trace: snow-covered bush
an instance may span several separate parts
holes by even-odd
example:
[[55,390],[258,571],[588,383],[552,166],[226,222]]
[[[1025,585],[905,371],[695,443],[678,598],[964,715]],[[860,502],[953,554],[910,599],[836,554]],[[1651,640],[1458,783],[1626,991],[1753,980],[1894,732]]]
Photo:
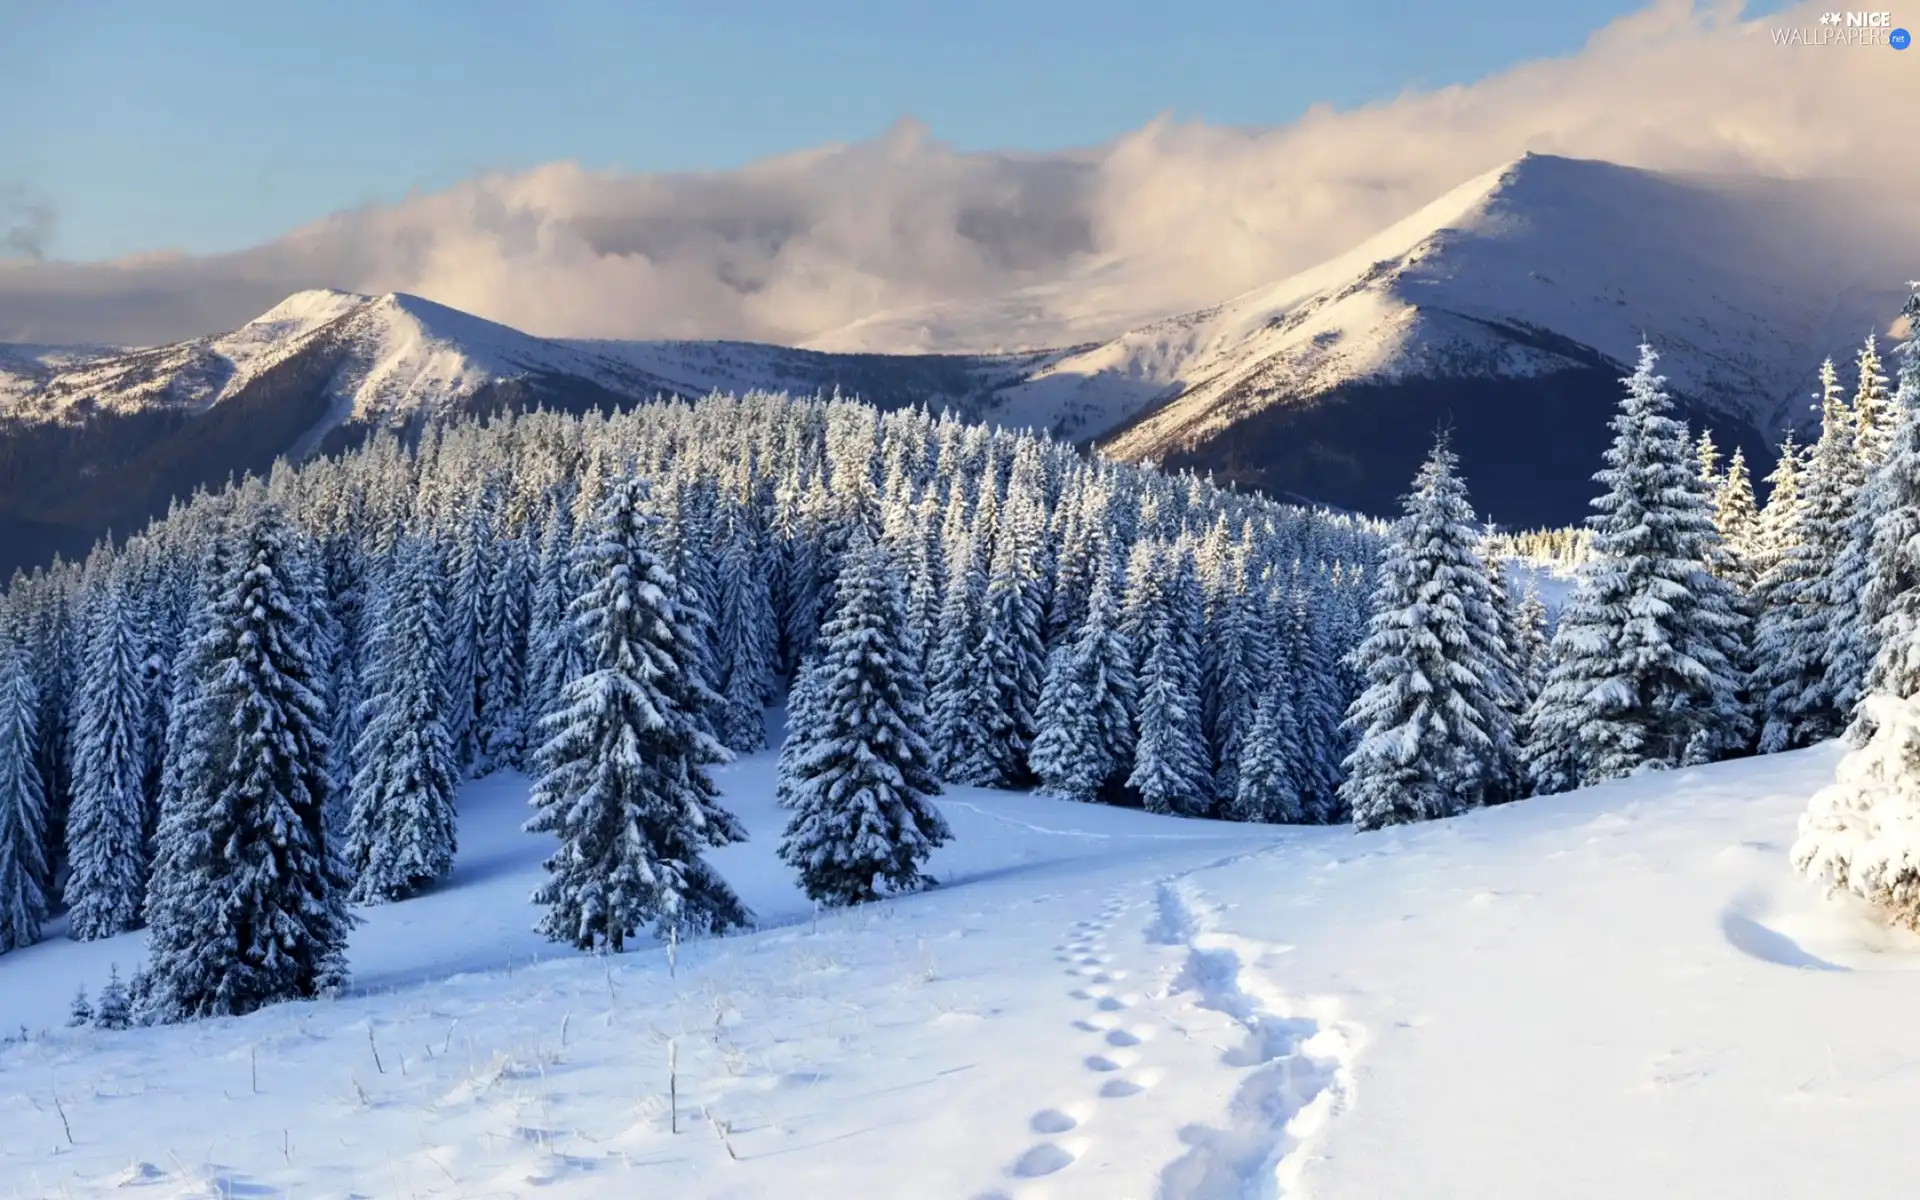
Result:
[[1920,930],[1920,699],[1875,694],[1864,699],[1865,714],[1875,729],[1870,741],[1841,760],[1834,783],[1814,794],[1801,821],[1791,858],[1797,870],[1834,892],[1852,892],[1877,907],[1891,924]]

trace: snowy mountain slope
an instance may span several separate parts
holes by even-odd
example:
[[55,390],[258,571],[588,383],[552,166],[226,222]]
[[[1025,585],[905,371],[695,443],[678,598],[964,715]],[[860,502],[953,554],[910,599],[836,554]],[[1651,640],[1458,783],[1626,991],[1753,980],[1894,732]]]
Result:
[[[1217,306],[1153,323],[1047,367],[1005,395],[1011,419],[1102,438],[1105,451],[1122,457],[1216,470],[1231,479],[1377,512],[1391,505],[1437,423],[1454,423],[1475,485],[1497,497],[1496,514],[1524,523],[1577,518],[1585,495],[1555,490],[1592,474],[1616,385],[1643,334],[1662,351],[1670,386],[1689,415],[1763,464],[1777,435],[1807,416],[1802,401],[1824,354],[1848,357],[1869,331],[1885,333],[1905,277],[1862,223],[1832,219],[1846,210],[1831,186],[1740,178],[1663,175],[1606,163],[1531,155],[1469,181],[1381,233],[1309,271]],[[1564,452],[1524,478],[1494,475],[1559,441]]]
[[572,409],[625,406],[667,396],[695,397],[714,390],[844,391],[891,407],[916,401],[981,416],[995,391],[1057,356],[840,356],[736,343],[619,343],[541,339],[417,297],[316,291],[297,294],[237,331],[170,346],[100,355],[18,351],[0,382],[0,574],[44,560],[50,546],[84,545],[106,527],[135,528],[174,497],[242,471],[264,471],[279,454],[303,455],[374,427],[403,425],[425,416],[538,405]]
[[[71,992],[138,958],[140,934],[84,945],[56,939],[0,958],[0,1025],[30,1034],[0,1050],[0,1191],[27,1196],[99,1196],[138,1184],[164,1195],[605,1195],[658,1190],[720,1198],[895,1195],[1015,1198],[1430,1197],[1434,1200],[1766,1195],[1790,1200],[1903,1192],[1920,1094],[1904,1064],[1919,1058],[1920,939],[1890,934],[1789,875],[1785,850],[1807,795],[1831,776],[1836,751],[1822,749],[1653,776],[1378,834],[1205,823],[966,788],[940,799],[957,837],[933,859],[939,890],[815,920],[773,855],[779,826],[768,753],[722,771],[722,788],[754,838],[713,856],[766,926],[761,933],[683,946],[673,972],[659,948],[591,959],[537,940],[528,899],[545,843],[524,833],[526,781],[499,776],[462,793],[462,856],[449,884],[413,901],[367,909],[352,942],[357,991],[333,1003],[279,1006],[246,1018],[117,1033],[59,1028]],[[674,1042],[678,1133],[669,1129],[667,1042]]]
[[[660,947],[597,959],[539,941],[529,900],[546,842],[523,831],[527,781],[500,777],[467,786],[456,874],[421,899],[365,909],[350,949],[358,987],[336,1002],[279,1005],[249,1017],[119,1033],[60,1027],[70,994],[138,961],[140,934],[86,944],[55,939],[0,958],[0,1025],[28,1035],[0,1047],[0,1190],[25,1196],[92,1196],[139,1184],[173,1195],[622,1194],[641,1187],[708,1196],[965,1196],[1028,1200],[1130,1196],[1416,1196],[1487,1199],[1902,1194],[1920,1091],[1902,1064],[1919,1059],[1920,940],[1890,932],[1789,874],[1786,850],[1807,795],[1831,776],[1837,749],[1654,775],[1381,833],[1213,824],[978,789],[955,789],[939,800],[957,837],[933,859],[938,891],[815,918],[774,856],[782,815],[772,804],[772,754],[720,771],[723,791],[754,837],[713,857],[762,920],[762,932],[684,946],[672,971]],[[668,1113],[667,1041],[675,1045],[678,1134]]]

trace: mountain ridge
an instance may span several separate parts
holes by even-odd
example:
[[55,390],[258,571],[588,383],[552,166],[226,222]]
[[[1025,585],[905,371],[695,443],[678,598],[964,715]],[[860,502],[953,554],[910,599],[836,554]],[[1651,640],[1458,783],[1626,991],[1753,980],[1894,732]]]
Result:
[[[1450,424],[1483,509],[1514,525],[1562,523],[1582,517],[1619,385],[1642,335],[1653,339],[1682,415],[1764,470],[1780,432],[1804,421],[1819,357],[1853,346],[1897,311],[1900,273],[1866,231],[1819,217],[1846,196],[1805,182],[1660,173],[1591,160],[1530,155],[1482,173],[1317,266],[1212,305],[1151,320],[1102,341],[1020,352],[891,354],[721,341],[541,338],[418,296],[320,289],[293,294],[237,330],[139,350],[0,346],[0,519],[85,528],[129,528],[184,490],[385,428],[471,411],[539,405],[577,409],[728,391],[845,392],[890,408],[914,402],[1089,443],[1114,456],[1215,473],[1231,482],[1363,512],[1389,512],[1437,426]],[[1062,295],[1089,312],[1124,292],[1124,270],[1106,263],[1085,296]],[[1034,288],[1005,301],[1017,317]]]

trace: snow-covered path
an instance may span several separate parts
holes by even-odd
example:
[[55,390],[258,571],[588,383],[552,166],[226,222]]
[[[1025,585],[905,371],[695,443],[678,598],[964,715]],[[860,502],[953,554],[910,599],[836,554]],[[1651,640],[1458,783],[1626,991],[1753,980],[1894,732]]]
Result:
[[954,1197],[960,1200],[1714,1196],[1900,1194],[1920,1166],[1909,1132],[1920,1119],[1920,953],[1790,878],[1784,850],[1804,798],[1832,769],[1825,749],[1634,781],[1385,834],[1218,825],[969,789],[942,798],[957,837],[936,859],[937,891],[817,918],[773,858],[779,825],[768,755],[728,768],[721,782],[755,838],[715,857],[763,922],[761,933],[681,947],[592,960],[542,943],[529,929],[542,840],[521,833],[526,782],[490,779],[463,793],[461,863],[449,884],[418,900],[368,911],[352,947],[360,990],[337,1002],[279,1007],[244,1019],[117,1033],[59,1028],[70,992],[138,959],[137,937],[77,946],[59,939],[0,959],[0,1029],[27,1025],[33,1037],[0,1047],[0,1196],[99,1196],[133,1183],[147,1196],[451,1196]]

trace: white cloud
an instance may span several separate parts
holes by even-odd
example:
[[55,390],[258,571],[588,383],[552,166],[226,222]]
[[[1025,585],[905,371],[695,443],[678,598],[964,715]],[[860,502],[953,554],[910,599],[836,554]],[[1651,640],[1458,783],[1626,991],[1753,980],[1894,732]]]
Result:
[[1920,159],[1896,151],[1920,93],[1920,51],[1775,46],[1770,28],[1817,23],[1818,5],[1743,22],[1736,6],[1663,0],[1600,31],[1573,57],[1530,63],[1470,85],[1414,94],[1346,113],[1317,108],[1289,127],[1243,130],[1159,121],[1103,147],[1048,155],[957,154],[910,120],[869,142],[809,150],[726,173],[692,176],[592,173],[567,163],[479,179],[395,204],[345,212],[255,249],[220,256],[150,256],[108,264],[0,262],[0,340],[149,342],[230,327],[302,286],[412,291],[543,335],[687,336],[806,341],[876,314],[1003,296],[1022,288],[1054,329],[1066,303],[1044,285],[1077,274],[1103,280],[1093,324],[1212,302],[1327,258],[1460,182],[1530,149],[1658,168],[1869,178],[1851,198],[1909,212]]

